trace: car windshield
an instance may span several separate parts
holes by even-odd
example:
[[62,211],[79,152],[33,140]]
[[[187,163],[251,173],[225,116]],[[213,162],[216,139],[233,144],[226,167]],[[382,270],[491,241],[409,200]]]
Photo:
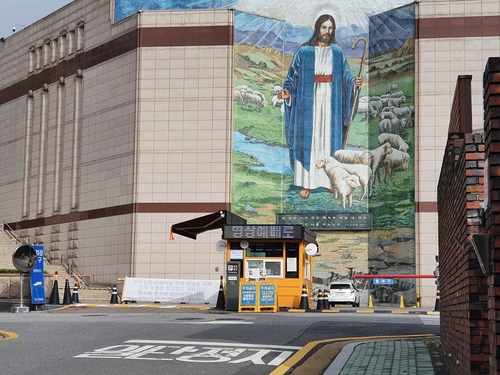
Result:
[[332,284],[330,288],[331,289],[349,289],[351,288],[349,284]]

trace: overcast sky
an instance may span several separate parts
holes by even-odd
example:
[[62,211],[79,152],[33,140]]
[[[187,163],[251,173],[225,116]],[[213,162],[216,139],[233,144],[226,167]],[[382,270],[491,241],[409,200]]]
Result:
[[71,0],[1,0],[0,2],[2,6],[0,13],[0,37],[7,38],[13,34],[12,28],[15,26],[17,30],[34,23],[67,4],[71,2]]

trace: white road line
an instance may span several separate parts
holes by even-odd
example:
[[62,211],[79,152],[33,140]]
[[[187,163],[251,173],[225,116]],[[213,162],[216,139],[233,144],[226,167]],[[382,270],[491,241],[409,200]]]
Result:
[[234,324],[254,324],[254,322],[242,321],[231,321],[217,320],[219,321],[214,321],[196,322],[185,322],[183,323],[202,324],[229,324],[227,325]]
[[422,323],[425,325],[439,326],[440,324],[440,316],[426,315],[419,315],[419,317]]
[[213,346],[234,347],[255,348],[282,349],[295,350],[299,350],[303,348],[300,346],[282,346],[278,345],[256,344],[235,343],[219,342],[208,342],[186,341],[180,341],[158,340],[129,340],[124,343],[129,344],[129,343],[140,344],[145,344],[168,345],[194,345]]

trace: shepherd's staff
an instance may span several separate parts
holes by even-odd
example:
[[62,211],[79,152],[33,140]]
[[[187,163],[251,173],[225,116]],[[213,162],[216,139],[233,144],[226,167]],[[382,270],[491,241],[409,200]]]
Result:
[[[354,100],[351,109],[350,117],[345,136],[343,142],[343,147],[345,150],[349,134],[350,127],[354,117],[354,110],[359,97],[360,87],[356,86],[355,91]],[[359,41],[364,41],[365,45],[360,65],[359,76],[362,76],[363,69],[368,48],[368,40],[364,37],[358,37],[354,42],[352,46],[353,51],[355,49]]]

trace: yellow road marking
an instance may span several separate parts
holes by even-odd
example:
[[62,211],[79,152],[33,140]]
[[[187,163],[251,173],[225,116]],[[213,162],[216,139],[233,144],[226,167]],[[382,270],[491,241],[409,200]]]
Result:
[[19,335],[15,333],[11,332],[4,331],[0,330],[0,335],[4,336],[6,337],[0,338],[0,340],[4,340],[15,339],[19,337]]

